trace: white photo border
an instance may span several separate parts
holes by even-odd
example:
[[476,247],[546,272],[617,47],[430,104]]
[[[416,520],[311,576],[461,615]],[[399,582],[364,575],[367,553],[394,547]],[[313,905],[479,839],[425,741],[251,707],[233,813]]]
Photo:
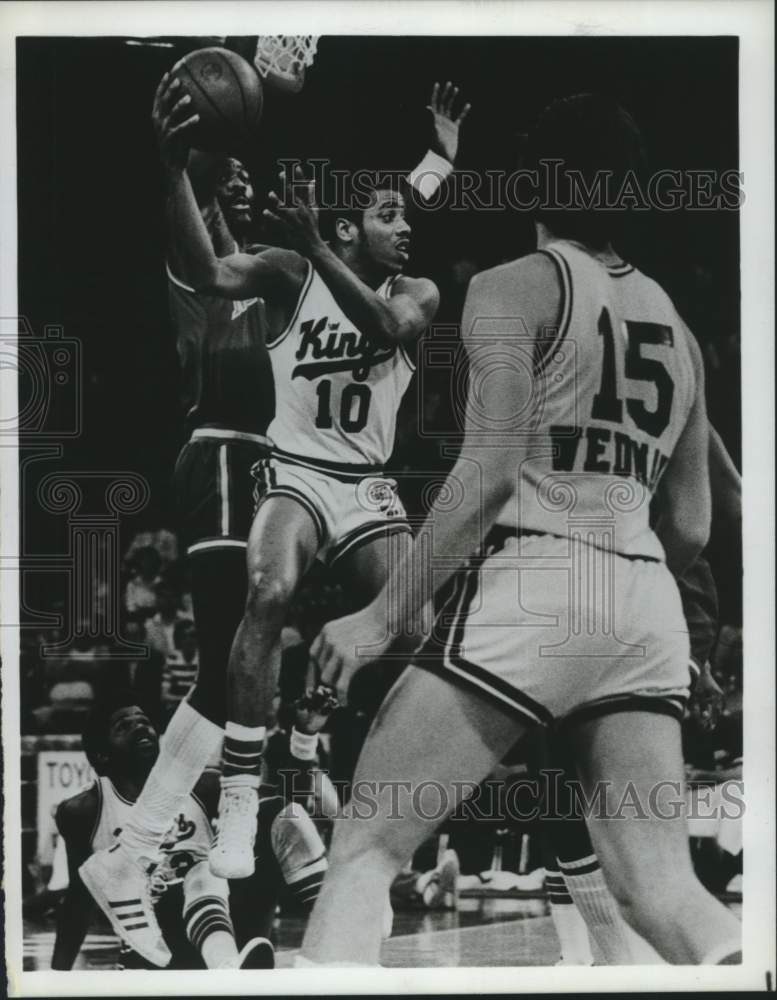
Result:
[[[775,840],[774,473],[774,177],[773,6],[765,0],[679,0],[670,4],[629,0],[480,0],[387,0],[326,2],[261,2],[5,3],[0,10],[0,253],[0,318],[17,316],[16,117],[15,36],[20,35],[179,35],[182,23],[190,34],[309,33],[325,34],[564,35],[738,35],[740,42],[740,168],[744,174],[745,201],[741,211],[741,306],[743,399],[745,728],[744,749],[747,808],[744,826],[743,965],[726,967],[536,968],[281,970],[259,977],[237,972],[145,972],[132,975],[116,972],[22,972],[19,657],[18,628],[0,628],[3,667],[4,837],[6,912],[6,959],[9,996],[233,995],[410,992],[564,992],[765,989],[769,972],[775,983]],[[6,439],[0,447],[1,500],[0,547],[0,607],[3,623],[18,621],[18,454]],[[13,420],[17,406],[16,370],[4,363],[0,368],[0,421]]]

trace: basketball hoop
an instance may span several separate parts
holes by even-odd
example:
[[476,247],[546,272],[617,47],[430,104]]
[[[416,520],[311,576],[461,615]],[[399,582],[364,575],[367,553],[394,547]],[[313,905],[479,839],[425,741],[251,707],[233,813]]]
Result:
[[293,93],[300,92],[304,83],[306,67],[312,65],[316,54],[319,36],[259,36],[253,63],[265,81],[275,85],[278,89]]

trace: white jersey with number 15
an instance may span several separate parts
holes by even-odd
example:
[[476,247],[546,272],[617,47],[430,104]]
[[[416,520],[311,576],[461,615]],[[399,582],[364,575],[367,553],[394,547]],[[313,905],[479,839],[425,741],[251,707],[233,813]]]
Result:
[[650,524],[650,502],[690,414],[696,392],[696,376],[688,339],[691,335],[661,286],[628,264],[607,265],[579,244],[560,239],[543,248],[556,265],[561,288],[561,314],[556,335],[547,342],[537,342],[542,352],[535,355],[535,401],[528,457],[516,473],[517,490],[498,517],[499,524],[568,537],[626,554],[664,559],[663,549]]

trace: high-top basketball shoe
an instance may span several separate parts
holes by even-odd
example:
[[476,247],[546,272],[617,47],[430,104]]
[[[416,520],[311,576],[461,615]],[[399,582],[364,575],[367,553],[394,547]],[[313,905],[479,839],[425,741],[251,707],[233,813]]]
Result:
[[157,861],[147,858],[134,859],[118,840],[112,847],[95,853],[80,866],[79,875],[117,934],[134,950],[152,964],[163,968],[170,962],[171,954],[164,941],[154,910],[150,889],[150,878]]

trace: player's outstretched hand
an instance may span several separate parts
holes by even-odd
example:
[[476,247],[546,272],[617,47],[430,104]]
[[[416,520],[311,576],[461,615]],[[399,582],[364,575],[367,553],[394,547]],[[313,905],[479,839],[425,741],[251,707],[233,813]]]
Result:
[[431,149],[454,165],[458,152],[460,127],[472,107],[470,103],[465,103],[457,115],[453,109],[459,94],[459,88],[448,81],[443,88],[437,81],[433,87],[428,108],[432,112],[434,132]]
[[381,657],[390,645],[384,621],[378,620],[369,607],[359,612],[327,623],[316,638],[311,648],[311,656],[318,664],[321,671],[321,682],[335,688],[340,704],[346,704],[349,685],[354,674],[368,663]]
[[306,178],[298,164],[293,169],[285,168],[279,175],[284,191],[283,199],[274,191],[269,192],[268,197],[272,209],[264,209],[263,216],[277,226],[280,231],[282,241],[288,247],[306,255],[318,244],[323,244],[318,225],[318,209],[315,203],[315,189],[314,182]]
[[166,73],[162,78],[157,88],[152,111],[152,119],[163,163],[170,168],[182,168],[186,166],[190,150],[189,133],[191,129],[199,120],[199,115],[191,112],[191,97],[186,91],[178,77],[171,77],[170,73]]

